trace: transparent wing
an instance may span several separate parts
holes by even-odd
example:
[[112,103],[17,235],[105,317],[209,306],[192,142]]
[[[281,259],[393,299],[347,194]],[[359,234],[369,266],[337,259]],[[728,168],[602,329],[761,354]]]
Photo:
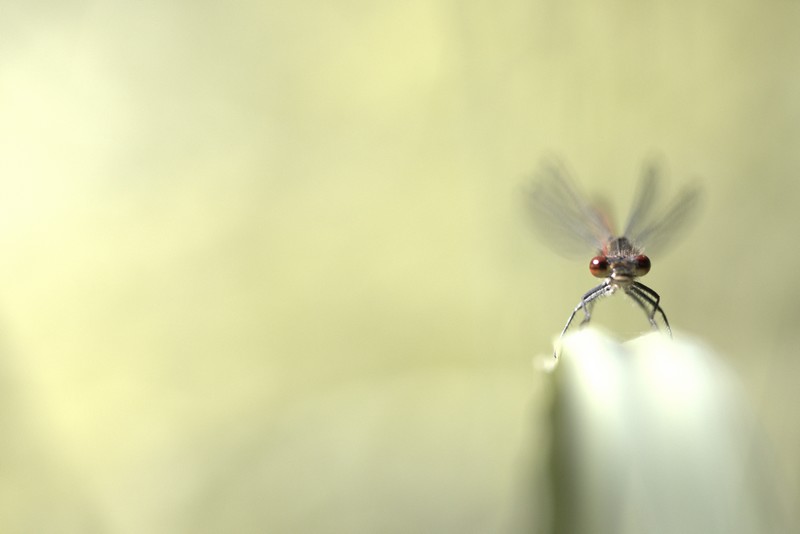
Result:
[[633,202],[628,220],[624,229],[623,235],[629,238],[633,235],[638,233],[642,230],[642,225],[647,223],[647,216],[653,214],[653,208],[659,192],[661,177],[658,165],[653,162],[646,165]]
[[685,187],[671,203],[667,205],[666,209],[659,211],[654,208],[660,189],[661,175],[656,164],[651,163],[646,167],[639,186],[624,233],[627,238],[638,247],[646,250],[649,255],[654,251],[661,252],[667,247],[688,228],[698,213],[702,198],[702,189],[696,185]]
[[554,160],[548,160],[543,164],[529,190],[527,200],[536,228],[546,242],[557,252],[567,257],[584,256],[590,250],[600,250],[613,234],[609,219],[595,206],[590,203],[569,176],[562,164]]

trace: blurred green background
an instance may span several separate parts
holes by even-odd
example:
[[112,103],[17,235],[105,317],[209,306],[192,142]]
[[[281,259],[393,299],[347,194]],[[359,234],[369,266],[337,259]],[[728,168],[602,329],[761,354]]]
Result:
[[[523,497],[546,453],[547,382],[530,367],[534,355],[547,352],[572,307],[593,282],[585,261],[565,261],[538,242],[520,196],[542,157],[553,151],[563,157],[589,191],[605,192],[624,213],[645,157],[662,154],[673,191],[694,178],[705,184],[705,211],[689,235],[647,275],[677,331],[703,338],[743,380],[783,478],[788,502],[800,498],[800,421],[798,417],[800,282],[793,274],[800,230],[800,2],[787,0],[716,2],[363,2],[12,2],[5,3],[0,21],[0,465],[0,529],[4,532],[479,532],[519,530],[519,515],[538,513]],[[647,328],[638,310],[619,297],[597,307],[599,324],[620,315],[619,334],[630,337]]]

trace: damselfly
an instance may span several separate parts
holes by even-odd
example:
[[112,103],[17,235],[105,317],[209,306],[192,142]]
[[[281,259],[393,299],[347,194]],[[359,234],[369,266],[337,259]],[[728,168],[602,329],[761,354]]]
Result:
[[628,296],[645,312],[652,328],[657,330],[656,313],[662,318],[666,331],[672,335],[667,317],[660,304],[659,293],[636,280],[650,272],[651,260],[645,253],[645,244],[648,253],[660,249],[684,228],[691,215],[696,213],[701,191],[697,186],[685,187],[665,210],[656,210],[656,199],[659,192],[660,176],[657,165],[651,163],[646,166],[626,224],[622,233],[616,232],[607,210],[599,204],[590,202],[571,179],[562,164],[550,160],[542,166],[529,192],[529,204],[540,233],[556,250],[567,256],[573,256],[578,250],[595,249],[596,255],[590,260],[589,269],[593,276],[604,279],[602,283],[585,293],[570,315],[558,339],[564,336],[579,311],[583,310],[584,316],[580,324],[585,325],[590,321],[593,306],[599,298],[610,295],[621,289]]

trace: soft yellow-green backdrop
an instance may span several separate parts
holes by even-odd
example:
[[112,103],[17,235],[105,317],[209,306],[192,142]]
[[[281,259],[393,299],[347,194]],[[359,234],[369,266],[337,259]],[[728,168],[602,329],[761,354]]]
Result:
[[[798,416],[800,285],[797,278],[800,183],[800,3],[789,0],[715,2],[383,1],[154,2],[11,2],[3,6],[0,29],[0,530],[6,532],[198,533],[203,532],[486,532],[515,530],[524,480],[535,477],[547,440],[536,420],[548,408],[542,380],[530,367],[534,354],[545,353],[579,296],[593,284],[584,262],[565,261],[537,241],[522,206],[521,192],[544,154],[559,153],[590,191],[604,191],[620,208],[626,206],[644,158],[657,152],[666,163],[672,190],[695,178],[705,184],[705,210],[690,234],[648,276],[678,332],[692,333],[709,343],[742,378],[771,444],[791,502],[800,496],[800,423]],[[621,313],[621,336],[644,330],[643,318],[621,298],[597,306],[598,322]]]

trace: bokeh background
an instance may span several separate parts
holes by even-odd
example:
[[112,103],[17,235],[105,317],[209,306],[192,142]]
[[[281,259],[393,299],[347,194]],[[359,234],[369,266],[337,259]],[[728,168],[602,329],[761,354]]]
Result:
[[[548,506],[525,488],[543,467],[547,449],[548,379],[530,366],[535,354],[545,353],[580,295],[594,284],[585,261],[567,261],[542,245],[532,230],[521,193],[545,154],[560,154],[589,191],[604,193],[624,213],[645,157],[660,154],[673,191],[695,179],[705,186],[704,211],[692,230],[648,275],[677,331],[703,339],[740,378],[761,424],[789,504],[800,498],[799,281],[797,276],[800,186],[800,3],[792,0],[701,2],[408,1],[124,2],[11,2],[3,4],[0,31],[0,526],[2,532],[517,532]],[[621,298],[597,307],[596,319],[628,337],[645,329],[639,311]]]

